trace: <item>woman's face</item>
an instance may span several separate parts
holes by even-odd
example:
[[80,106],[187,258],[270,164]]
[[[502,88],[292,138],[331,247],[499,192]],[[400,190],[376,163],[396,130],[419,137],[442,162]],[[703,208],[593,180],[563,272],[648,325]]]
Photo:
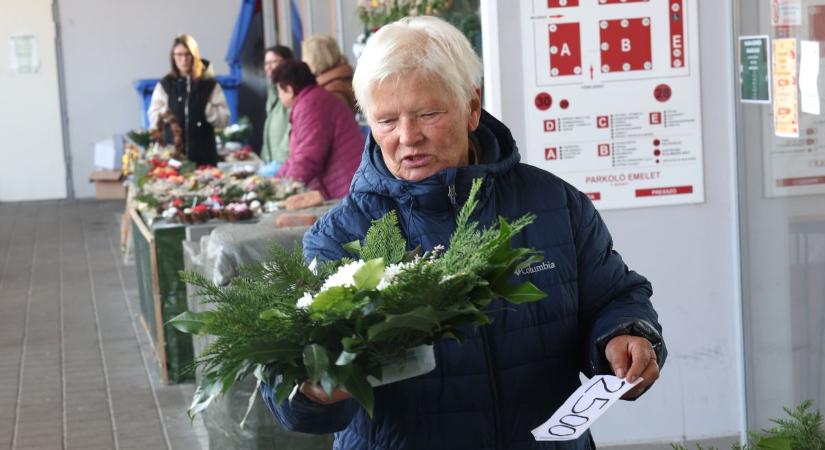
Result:
[[277,84],[277,90],[279,99],[284,106],[285,107],[290,109],[293,105],[295,100],[294,89],[290,86],[283,87]]
[[271,80],[271,76],[273,72],[284,59],[279,56],[274,52],[270,51],[266,52],[264,60],[264,69],[266,74],[267,80]]
[[177,68],[179,72],[183,75],[189,75],[191,72],[193,64],[193,56],[185,46],[181,44],[179,44],[174,47],[173,52],[173,57]]
[[468,105],[459,105],[448,92],[437,83],[433,83],[420,75],[413,74],[386,80],[372,89],[372,101],[368,113],[368,120],[374,137],[381,149],[383,158],[390,172],[401,179],[416,181],[424,179],[446,168],[468,165],[468,134],[477,128],[480,117],[480,94],[477,89]]

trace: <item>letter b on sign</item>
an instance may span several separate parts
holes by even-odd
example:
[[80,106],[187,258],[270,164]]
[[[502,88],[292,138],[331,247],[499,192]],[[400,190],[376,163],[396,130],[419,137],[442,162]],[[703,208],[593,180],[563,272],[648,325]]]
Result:
[[598,144],[597,148],[599,157],[605,157],[610,156],[611,152],[610,148],[610,144]]

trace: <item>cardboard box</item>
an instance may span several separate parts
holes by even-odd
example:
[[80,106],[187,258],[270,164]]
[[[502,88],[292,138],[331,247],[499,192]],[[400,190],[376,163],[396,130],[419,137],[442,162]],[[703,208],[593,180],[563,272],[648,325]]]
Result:
[[90,182],[95,182],[96,199],[102,200],[109,199],[126,199],[126,188],[123,183],[123,176],[121,171],[115,170],[96,170],[89,175]]

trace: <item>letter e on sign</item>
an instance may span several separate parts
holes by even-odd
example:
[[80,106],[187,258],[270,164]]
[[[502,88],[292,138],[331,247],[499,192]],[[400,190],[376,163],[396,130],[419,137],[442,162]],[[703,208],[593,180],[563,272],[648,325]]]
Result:
[[649,116],[649,121],[650,125],[660,125],[662,122],[662,113],[660,112],[651,112]]

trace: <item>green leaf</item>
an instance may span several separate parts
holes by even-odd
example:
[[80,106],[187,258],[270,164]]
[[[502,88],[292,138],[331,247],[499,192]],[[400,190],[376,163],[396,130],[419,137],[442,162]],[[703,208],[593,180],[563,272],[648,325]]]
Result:
[[276,402],[280,404],[282,402],[288,398],[292,391],[295,387],[295,383],[289,382],[284,381],[276,386],[275,391],[275,396]]
[[427,332],[438,326],[439,323],[436,311],[430,305],[419,307],[407,313],[391,315],[387,315],[385,320],[368,328],[368,336],[370,340],[380,340],[390,336],[395,335],[399,331],[413,330]]
[[342,247],[343,249],[348,252],[357,256],[360,256],[361,252],[361,245],[360,241],[356,240],[343,244]]
[[518,285],[512,285],[508,283],[500,283],[492,288],[497,295],[504,298],[511,303],[520,304],[540,300],[546,297],[546,294],[530,282],[526,282]]
[[358,353],[353,353],[346,351],[342,351],[337,359],[335,363],[336,366],[344,366],[349,364],[357,358]]
[[286,319],[289,317],[285,313],[280,310],[276,308],[271,309],[261,312],[259,316],[262,320]]
[[760,440],[757,444],[757,448],[760,450],[792,450],[791,442],[788,438],[782,437],[768,437]]
[[207,409],[210,403],[222,393],[223,381],[213,373],[204,377],[198,386],[193,397],[193,400],[188,410],[189,419],[193,421],[197,415]]
[[167,322],[173,326],[173,327],[182,332],[197,335],[206,334],[206,325],[205,320],[212,312],[208,311],[198,312],[185,311]]
[[337,286],[328,289],[319,293],[315,298],[309,309],[316,318],[324,315],[321,313],[329,312],[345,314],[351,310],[353,305],[352,300],[354,295],[349,287]]
[[381,218],[373,221],[366,235],[364,245],[361,249],[360,255],[362,259],[367,260],[378,258],[384,258],[387,264],[395,264],[401,261],[404,256],[406,247],[406,241],[401,233],[398,223],[398,219],[395,211],[391,211]]
[[366,375],[362,369],[356,365],[352,365],[350,370],[346,372],[343,384],[346,390],[362,405],[369,416],[372,418],[374,406],[374,395],[373,388],[366,379]]
[[338,382],[337,378],[334,373],[330,370],[325,370],[321,375],[320,380],[320,384],[322,388],[328,397],[331,398],[333,390],[337,387]]
[[301,352],[300,347],[296,347],[285,343],[274,345],[259,346],[259,344],[251,343],[243,354],[246,358],[258,364],[269,364],[278,361],[291,361],[301,356]]
[[356,288],[360,290],[374,290],[382,278],[384,273],[385,267],[383,258],[377,258],[365,262],[353,275],[353,279],[355,283]]
[[326,350],[321,346],[317,344],[310,344],[304,347],[303,356],[303,363],[307,370],[310,381],[317,383],[321,378],[322,374],[326,371],[329,366],[329,359]]

